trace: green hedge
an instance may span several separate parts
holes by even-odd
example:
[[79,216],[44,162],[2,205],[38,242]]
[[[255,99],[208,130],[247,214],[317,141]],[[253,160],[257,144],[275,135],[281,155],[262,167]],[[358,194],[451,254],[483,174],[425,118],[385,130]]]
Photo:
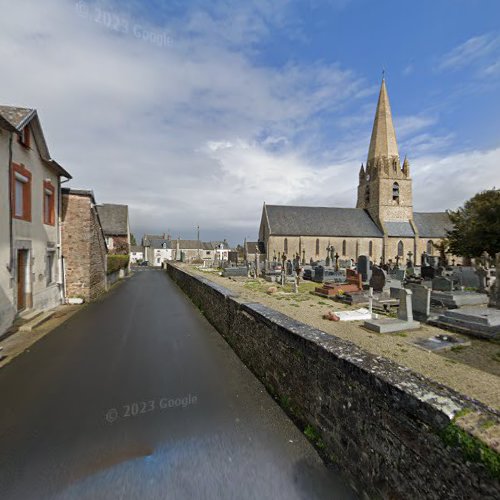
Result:
[[107,255],[107,275],[111,274],[127,267],[129,262],[129,255]]

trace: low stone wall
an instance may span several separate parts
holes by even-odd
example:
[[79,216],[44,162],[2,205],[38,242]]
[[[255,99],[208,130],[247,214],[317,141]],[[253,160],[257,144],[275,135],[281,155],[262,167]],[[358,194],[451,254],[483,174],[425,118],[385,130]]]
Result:
[[500,420],[498,413],[432,382],[389,360],[366,352],[349,342],[327,334],[259,304],[243,303],[230,291],[202,277],[192,275],[169,262],[167,272],[222,335],[241,359],[263,383],[296,423],[302,427],[324,457],[336,463],[361,493],[370,498],[399,499],[452,499],[497,498],[500,490],[499,430]]

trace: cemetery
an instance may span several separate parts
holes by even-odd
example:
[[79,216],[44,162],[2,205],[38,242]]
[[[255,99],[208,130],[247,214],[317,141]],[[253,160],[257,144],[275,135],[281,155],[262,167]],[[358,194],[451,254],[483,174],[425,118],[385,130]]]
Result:
[[[412,369],[500,409],[500,394],[492,388],[499,384],[496,377],[500,375],[500,346],[491,340],[500,340],[500,297],[496,284],[496,269],[482,266],[451,266],[440,258],[423,255],[418,266],[409,254],[406,265],[399,264],[399,258],[389,265],[375,265],[368,256],[360,256],[357,262],[340,259],[331,247],[327,260],[306,262],[297,254],[290,259],[280,254],[280,259],[227,266],[219,272],[204,273],[212,280],[232,290],[243,299],[260,303],[333,335],[349,340],[373,353],[394,359]],[[469,378],[474,373],[473,384]]]

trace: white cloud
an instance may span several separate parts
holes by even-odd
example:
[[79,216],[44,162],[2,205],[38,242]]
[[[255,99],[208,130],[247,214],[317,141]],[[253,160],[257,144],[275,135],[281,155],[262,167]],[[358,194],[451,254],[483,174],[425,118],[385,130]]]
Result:
[[500,172],[498,168],[500,161],[500,147],[483,151],[475,150],[467,151],[445,156],[430,155],[415,158],[412,164],[412,174],[414,181],[414,202],[415,210],[424,211],[440,211],[446,209],[455,209],[459,206],[463,206],[464,202],[478,192],[487,189],[500,186]]
[[[346,67],[318,62],[306,65],[292,61],[278,68],[256,64],[251,54],[258,42],[280,27],[300,31],[288,16],[288,1],[261,0],[238,9],[230,2],[194,3],[182,21],[169,19],[166,24],[149,24],[141,18],[140,26],[153,33],[169,33],[173,44],[162,47],[137,39],[132,31],[135,17],[118,2],[100,4],[106,11],[130,23],[127,33],[119,33],[95,20],[95,16],[81,16],[71,1],[55,0],[40,2],[0,2],[3,13],[9,8],[9,15],[0,17],[0,54],[3,63],[0,96],[1,103],[36,107],[39,111],[51,152],[74,176],[71,186],[94,189],[98,202],[129,203],[134,232],[171,230],[190,238],[197,223],[214,238],[242,239],[244,235],[255,238],[263,202],[342,206],[354,206],[359,165],[366,157],[376,89]],[[396,120],[398,136],[407,140],[409,156],[435,153],[436,144],[427,130],[438,118],[422,114]],[[325,124],[340,125],[342,134],[325,139]],[[415,160],[415,171],[433,161],[442,168],[441,159],[434,155],[423,162]],[[488,161],[484,180],[491,179],[496,167]],[[345,110],[346,105],[358,102],[362,112]],[[448,180],[436,174],[436,186],[448,186]],[[450,206],[445,200],[455,200],[448,192],[441,208]],[[237,29],[227,23],[234,18]],[[92,15],[96,4],[88,4]]]
[[491,55],[497,58],[500,52],[500,35],[487,33],[479,36],[472,37],[456,47],[442,57],[439,65],[439,69],[444,70],[456,70],[461,69],[472,64],[483,63]]

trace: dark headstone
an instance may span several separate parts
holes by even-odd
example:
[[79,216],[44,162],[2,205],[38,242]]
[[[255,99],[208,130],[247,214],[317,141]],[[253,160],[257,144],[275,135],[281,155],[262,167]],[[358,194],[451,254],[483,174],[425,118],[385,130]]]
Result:
[[370,286],[374,291],[379,292],[383,291],[384,287],[386,286],[387,278],[386,272],[378,266],[372,266],[372,275],[369,282]]
[[363,282],[366,282],[370,280],[371,276],[371,262],[368,256],[362,255],[361,254],[358,258],[357,265],[357,271],[361,274]]
[[432,281],[432,289],[438,291],[453,291],[453,281],[450,279],[446,277],[442,276],[436,276]]

